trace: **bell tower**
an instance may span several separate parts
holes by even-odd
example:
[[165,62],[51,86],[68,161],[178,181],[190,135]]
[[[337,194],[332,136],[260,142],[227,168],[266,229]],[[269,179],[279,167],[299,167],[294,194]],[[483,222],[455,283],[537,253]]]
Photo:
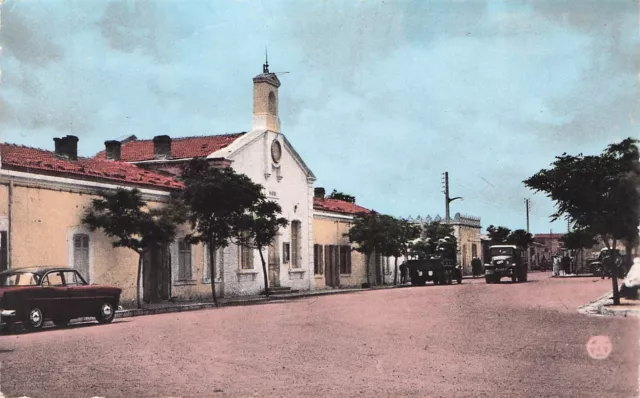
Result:
[[278,114],[278,89],[281,84],[276,74],[269,72],[268,58],[265,55],[265,64],[263,64],[263,72],[253,78],[254,87],[253,91],[254,95],[253,108],[253,130],[268,130],[276,133],[280,133],[280,122]]

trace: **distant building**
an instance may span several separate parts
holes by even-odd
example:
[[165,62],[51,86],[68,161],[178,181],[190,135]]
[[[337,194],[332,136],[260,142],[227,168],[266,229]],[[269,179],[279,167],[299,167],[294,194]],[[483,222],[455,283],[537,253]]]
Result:
[[[455,237],[458,243],[458,263],[463,267],[463,273],[467,274],[471,274],[471,260],[475,257],[483,257],[481,237],[481,221],[480,217],[469,216],[456,213],[454,217],[450,220],[450,224],[453,228]],[[424,218],[418,215],[415,219],[410,216],[407,221],[420,225],[424,228],[425,224],[435,222],[446,223],[438,214],[436,217],[427,216]]]
[[564,245],[562,241],[564,234],[555,233],[557,234],[550,233],[548,234],[535,234],[533,237],[535,243],[543,245],[537,249],[537,261],[550,261],[553,256],[559,255],[562,249],[564,249]]

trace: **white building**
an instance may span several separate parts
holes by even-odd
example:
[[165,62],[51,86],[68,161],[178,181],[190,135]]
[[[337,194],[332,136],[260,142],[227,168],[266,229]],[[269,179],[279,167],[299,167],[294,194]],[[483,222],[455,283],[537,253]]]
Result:
[[[280,130],[278,89],[281,83],[276,75],[270,72],[266,63],[262,73],[253,78],[254,91],[253,124],[251,131],[234,134],[172,138],[168,136],[157,136],[152,140],[138,140],[134,135],[122,141],[105,141],[105,150],[96,157],[116,159],[135,164],[151,170],[178,174],[183,166],[193,157],[205,157],[215,164],[230,164],[237,172],[246,174],[255,182],[264,186],[268,198],[279,203],[282,208],[282,214],[289,222],[288,227],[281,230],[273,245],[264,254],[268,262],[269,286],[288,287],[301,290],[311,289],[313,276],[313,183],[316,178]],[[259,294],[264,288],[260,257],[257,251],[231,245],[224,250],[216,253],[216,274],[214,280],[218,293],[222,296]],[[171,273],[159,279],[171,282],[171,296],[176,296],[180,299],[192,299],[210,294],[210,282],[207,249],[200,246],[187,247],[177,241],[171,249]]]

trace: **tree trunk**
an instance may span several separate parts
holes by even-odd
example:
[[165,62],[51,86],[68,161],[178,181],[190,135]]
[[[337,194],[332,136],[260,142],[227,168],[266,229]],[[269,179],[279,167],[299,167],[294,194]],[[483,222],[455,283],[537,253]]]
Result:
[[613,294],[613,299],[614,305],[620,305],[620,297],[618,287],[616,260],[617,255],[616,250],[616,239],[614,236],[613,241],[611,255],[609,258],[611,263],[610,270],[612,282]]
[[216,295],[215,282],[216,277],[215,274],[215,258],[214,256],[216,248],[210,240],[209,245],[209,263],[210,273],[211,289],[213,302],[217,308],[218,304]]
[[140,289],[141,285],[142,270],[143,256],[143,252],[141,251],[137,253],[139,255],[137,272],[136,291],[136,305],[139,310],[141,307]]
[[399,258],[395,257],[394,276],[394,285],[397,285],[398,270],[398,266],[397,261],[398,263],[398,259]]
[[264,282],[265,289],[265,293],[267,298],[269,297],[268,276],[267,271],[266,264],[263,253],[261,247],[257,247],[260,255],[262,266]]
[[371,255],[369,254],[365,254],[366,264],[365,268],[367,284],[370,286],[371,285],[370,280],[370,263]]

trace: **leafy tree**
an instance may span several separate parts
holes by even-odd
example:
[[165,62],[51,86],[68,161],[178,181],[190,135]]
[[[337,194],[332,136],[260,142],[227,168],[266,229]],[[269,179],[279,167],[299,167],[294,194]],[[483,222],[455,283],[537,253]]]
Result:
[[120,188],[113,192],[105,192],[101,194],[101,198],[93,199],[90,206],[86,211],[82,219],[82,223],[87,225],[91,231],[102,229],[105,234],[113,240],[112,246],[129,248],[138,254],[138,262],[136,286],[136,307],[141,308],[140,290],[143,256],[149,249],[172,242],[175,238],[177,225],[185,221],[185,213],[179,203],[172,200],[165,206],[160,208],[149,208],[143,199],[138,189],[129,190]]
[[492,225],[486,228],[491,244],[501,244],[506,242],[511,232],[510,228],[500,226],[496,227]]
[[437,243],[438,240],[448,236],[454,237],[454,230],[452,225],[442,223],[437,221],[433,221],[433,222],[425,224],[424,229],[423,236],[426,238],[430,238],[433,242]]
[[506,243],[507,243],[526,249],[533,243],[533,238],[532,234],[523,229],[518,229],[509,233],[506,239]]
[[402,255],[407,255],[409,251],[411,242],[419,237],[421,232],[419,227],[405,220],[398,219],[387,215],[382,215],[381,220],[383,224],[382,227],[384,231],[384,238],[380,248],[380,254],[387,257],[394,257],[394,284],[397,284],[398,258]]
[[425,239],[421,239],[415,242],[411,246],[411,252],[418,257],[419,260],[427,259],[431,255],[435,254],[435,243],[434,245],[429,237]]
[[330,199],[333,199],[340,200],[351,203],[355,203],[356,201],[355,197],[351,195],[346,194],[342,192],[338,192],[335,188],[329,196]]
[[255,214],[257,204],[263,196],[261,185],[255,183],[245,175],[237,173],[231,168],[214,168],[205,158],[193,158],[183,170],[181,177],[185,187],[180,196],[187,209],[187,218],[191,225],[193,232],[187,235],[186,239],[191,243],[208,243],[210,273],[212,277],[211,289],[213,302],[217,305],[214,280],[215,276],[214,259],[214,254],[217,249],[227,247],[232,239],[240,235],[246,223],[244,217],[248,214]]
[[[637,188],[640,182],[639,153],[636,140],[628,138],[619,143],[611,144],[599,155],[586,156],[582,154],[576,156],[564,154],[557,157],[551,168],[542,170],[524,181],[525,185],[538,192],[543,192],[556,203],[556,212],[550,216],[553,221],[566,215],[574,224],[577,229],[588,229],[598,235],[608,249],[615,249],[619,240],[634,241],[637,237],[640,220],[640,194]],[[612,250],[613,258],[608,262],[611,267],[614,303],[619,303],[619,295],[617,281],[617,270],[612,269],[615,263],[616,251]]]
[[598,243],[595,234],[587,229],[583,229],[579,230],[574,230],[565,234],[561,239],[565,247],[570,250],[577,251],[579,250],[582,255],[582,261],[584,264],[584,250],[592,247]]
[[357,245],[355,250],[365,255],[366,267],[367,283],[370,284],[370,263],[371,258],[374,253],[380,253],[386,241],[385,231],[388,226],[387,221],[381,214],[374,212],[364,213],[355,215],[353,224],[346,235],[348,236],[350,243]]
[[240,245],[258,250],[261,260],[264,280],[265,292],[266,296],[269,297],[268,275],[263,250],[271,245],[280,228],[284,228],[289,224],[285,218],[277,216],[281,213],[281,206],[275,202],[266,200],[266,197],[262,193],[253,206],[243,217],[240,226],[241,235],[236,236],[236,242]]

